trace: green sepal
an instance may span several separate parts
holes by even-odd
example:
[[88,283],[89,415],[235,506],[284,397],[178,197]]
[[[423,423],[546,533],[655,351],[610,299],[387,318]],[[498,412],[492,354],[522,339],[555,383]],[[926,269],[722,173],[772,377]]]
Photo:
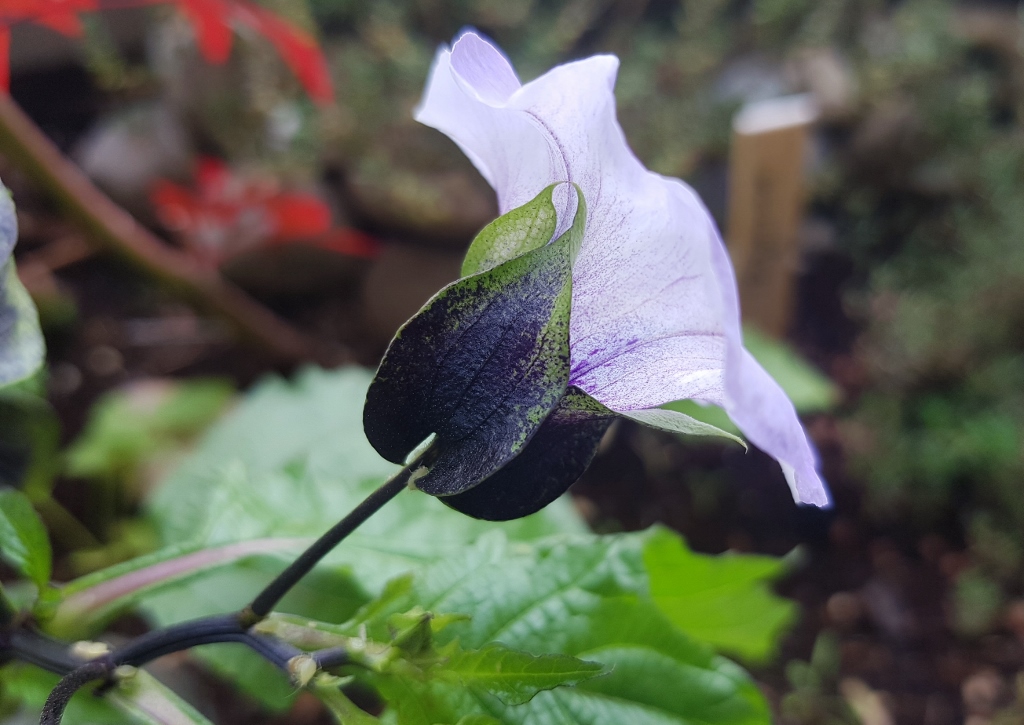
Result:
[[557,222],[557,214],[552,198],[556,183],[545,189],[528,203],[494,220],[478,233],[467,251],[460,273],[464,277],[480,273],[546,244],[553,238]]
[[649,427],[664,431],[689,435],[722,437],[735,442],[747,449],[747,444],[743,439],[710,423],[699,420],[677,410],[658,408],[636,410],[619,412],[620,415]]
[[[586,210],[578,188],[579,204],[572,228],[552,243],[543,244],[487,270],[458,281],[442,290],[399,331],[389,348],[369,390],[364,411],[364,429],[371,444],[386,459],[399,463],[431,434],[437,436],[421,459],[422,472],[415,477],[415,486],[432,495],[451,496],[472,488],[513,459],[524,447],[563,397],[569,379],[569,321],[571,301],[571,264],[582,239]],[[497,252],[510,253],[510,246],[494,244],[501,230],[492,224],[479,259],[496,259]],[[533,203],[536,209],[551,206],[548,188]],[[513,214],[512,225],[521,226],[525,214]],[[499,227],[509,214],[495,222]]]
[[48,585],[50,579],[52,554],[47,531],[28,497],[20,491],[12,489],[2,489],[0,493],[0,556],[42,590]]
[[[491,222],[475,238],[467,251],[460,274],[465,277],[485,271],[548,243],[554,235],[557,225],[557,213],[553,197],[554,191],[565,181],[548,186],[534,199]],[[580,187],[573,183],[578,205],[573,223],[563,237],[569,236],[571,262],[575,260],[581,246],[586,222],[586,203]]]

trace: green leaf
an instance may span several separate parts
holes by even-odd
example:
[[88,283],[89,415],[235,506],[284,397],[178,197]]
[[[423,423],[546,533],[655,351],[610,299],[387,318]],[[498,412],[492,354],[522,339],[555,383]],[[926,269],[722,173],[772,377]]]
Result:
[[[383,719],[405,725],[425,725],[454,721],[468,714],[488,715],[503,723],[675,723],[768,724],[769,712],[758,690],[741,669],[686,636],[670,622],[646,596],[647,578],[643,563],[644,534],[623,536],[558,538],[530,545],[510,544],[501,536],[488,537],[458,556],[423,569],[403,597],[392,597],[391,607],[398,610],[414,602],[430,610],[471,613],[471,620],[451,623],[435,636],[439,643],[456,641],[468,650],[496,641],[508,648],[538,654],[565,654],[604,665],[610,673],[569,686],[545,690],[524,704],[509,704],[493,693],[432,679],[423,681],[384,674],[366,676],[392,706]],[[370,638],[386,635],[386,612],[378,610],[365,626]]]
[[[553,243],[541,245],[483,272],[459,280],[440,291],[400,329],[388,349],[367,394],[363,426],[372,445],[384,457],[398,464],[432,434],[436,437],[422,457],[424,472],[413,480],[419,489],[436,496],[452,496],[472,488],[513,459],[524,447],[564,395],[569,377],[569,330],[573,252],[587,213],[580,193],[575,227]],[[540,194],[542,203],[550,206],[550,189]]]
[[17,223],[13,201],[8,190],[0,184],[0,388],[28,378],[42,365],[45,349],[36,309],[29,295],[18,278],[12,256],[17,237]]
[[536,197],[526,204],[503,215],[486,226],[476,237],[468,250],[462,266],[461,275],[465,277],[480,273],[548,243],[552,238],[556,229],[557,215],[552,199],[557,183],[546,188]]
[[66,455],[66,468],[69,475],[85,478],[122,480],[134,477],[142,467],[153,468],[155,460],[166,459],[181,450],[199,433],[207,427],[222,413],[234,392],[230,383],[214,379],[198,379],[185,382],[150,380],[106,394],[94,405],[84,431],[69,448]]
[[[124,725],[129,722],[139,725],[211,725],[210,721],[201,716],[196,710],[146,672],[139,670],[134,676],[108,691],[104,697],[95,697],[87,687],[73,697],[63,717],[63,725]],[[59,680],[59,676],[28,665],[17,664],[0,669],[0,687],[8,694],[21,701],[26,722],[36,721],[47,697]]]
[[[839,398],[838,388],[830,379],[806,361],[786,343],[768,337],[751,328],[744,328],[744,344],[752,355],[779,384],[793,403],[798,413],[810,413],[824,411],[834,407]],[[678,412],[728,433],[738,434],[739,430],[722,409],[716,406],[699,404],[689,399],[666,404],[663,408]]]
[[11,489],[0,490],[0,556],[42,589],[48,585],[51,572],[51,547],[46,530],[30,501],[22,492]]
[[[355,367],[326,372],[312,367],[300,373],[292,383],[271,377],[255,387],[243,401],[211,428],[189,458],[157,490],[147,506],[166,544],[218,545],[265,537],[312,537],[326,530],[396,471],[396,467],[380,458],[363,436],[359,401],[364,400],[371,373]],[[390,579],[436,559],[453,555],[483,534],[498,528],[515,540],[530,540],[560,532],[585,532],[585,526],[569,501],[561,501],[532,517],[501,524],[480,523],[445,508],[433,498],[407,490],[372,517],[327,558],[327,567],[351,572],[370,593],[379,593]]]
[[147,725],[211,725],[213,724],[185,701],[164,685],[144,671],[138,670],[130,678],[123,680],[105,696],[112,705],[138,722]]
[[379,725],[381,721],[356,706],[341,690],[337,685],[334,678],[319,678],[313,690],[314,694],[323,702],[341,725]]
[[[300,373],[292,383],[273,377],[257,385],[232,411],[213,425],[188,459],[157,488],[147,507],[166,545],[217,546],[266,537],[311,537],[325,531],[395,471],[395,466],[380,458],[363,436],[360,405],[372,375],[363,369],[349,368],[328,372],[311,368]],[[405,491],[371,518],[331,554],[313,577],[303,581],[299,597],[286,600],[283,610],[330,621],[344,621],[394,577],[458,552],[485,532],[501,527],[512,540],[531,540],[561,531],[578,532],[585,528],[569,501],[560,501],[536,515],[506,524],[485,524],[449,510],[433,498],[415,491]],[[241,605],[284,566],[280,560],[256,557],[142,599],[141,605],[160,625]],[[197,656],[234,679],[268,706],[284,707],[294,693],[279,672],[241,648],[215,647],[197,650]]]
[[602,665],[559,654],[535,656],[525,652],[512,650],[498,644],[489,644],[481,649],[467,651],[454,644],[440,652],[444,660],[431,675],[462,687],[479,690],[494,694],[505,704],[516,705],[526,703],[539,692],[563,685],[572,685],[604,672]]
[[660,609],[671,622],[690,635],[715,647],[753,661],[764,662],[774,653],[779,637],[796,620],[797,608],[795,604],[771,592],[770,583],[785,573],[786,563],[782,560],[761,556],[729,554],[709,556],[692,553],[678,535],[659,527],[651,536],[644,548],[643,557],[650,579],[650,593]]

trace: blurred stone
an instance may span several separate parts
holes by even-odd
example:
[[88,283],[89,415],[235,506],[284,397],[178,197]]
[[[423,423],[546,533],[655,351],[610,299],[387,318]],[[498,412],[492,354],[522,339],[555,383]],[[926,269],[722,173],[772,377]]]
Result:
[[949,552],[940,556],[939,561],[939,567],[944,576],[952,580],[958,578],[961,574],[972,566],[972,562],[970,556],[964,552]]
[[224,275],[243,288],[259,295],[276,296],[297,296],[322,293],[344,287],[351,287],[365,271],[369,262],[365,260],[321,249],[305,244],[292,244],[252,249],[241,253],[226,261],[221,268]]
[[414,246],[407,244],[394,242],[382,244],[380,256],[370,270],[364,284],[365,312],[370,333],[377,343],[386,344],[402,324],[419,310],[432,295],[448,283],[459,277],[463,253]]
[[1005,622],[1008,629],[1020,640],[1024,643],[1024,599],[1019,599],[1010,603],[1007,607],[1005,615]]
[[821,119],[828,122],[838,122],[850,119],[856,109],[858,97],[858,87],[852,68],[848,61],[832,48],[815,48],[802,50],[791,63],[789,70],[794,79],[796,85],[811,93],[817,106]]
[[937,534],[927,534],[920,539],[918,546],[918,551],[924,560],[931,564],[937,564],[945,554],[949,552],[950,548],[948,543],[942,537]]
[[151,103],[120,111],[99,120],[78,144],[72,154],[88,176],[118,203],[143,220],[153,216],[148,196],[153,183],[160,178],[187,179],[191,174],[192,148],[188,135],[173,112],[160,103]]
[[844,549],[855,549],[861,545],[861,537],[855,522],[849,518],[841,515],[836,517],[829,530],[829,536],[830,540],[837,548]]
[[911,613],[904,600],[891,584],[876,576],[869,581],[862,591],[862,598],[873,621],[888,635],[897,639],[903,639],[910,635],[913,628]]
[[857,715],[863,725],[894,725],[895,721],[889,710],[881,693],[874,690],[861,680],[854,678],[844,678],[839,685],[840,692],[850,707]]
[[124,360],[122,354],[114,347],[107,345],[98,345],[88,350],[86,357],[86,366],[92,374],[102,377],[107,377],[123,370]]
[[347,178],[346,193],[355,214],[381,229],[450,246],[464,248],[480,229],[497,216],[497,209],[493,194],[479,176],[470,169],[415,171],[373,155],[363,160],[351,170]]
[[826,612],[831,622],[840,627],[848,629],[857,624],[863,616],[864,608],[862,601],[857,594],[849,592],[838,592],[830,597],[826,604]]
[[985,669],[967,678],[961,685],[961,695],[965,710],[970,714],[974,715],[989,716],[994,713],[1006,691],[1006,684],[1001,676],[993,669]]
[[82,384],[83,376],[79,368],[72,363],[64,361],[51,366],[48,377],[48,388],[52,395],[57,397],[69,395],[77,391]]

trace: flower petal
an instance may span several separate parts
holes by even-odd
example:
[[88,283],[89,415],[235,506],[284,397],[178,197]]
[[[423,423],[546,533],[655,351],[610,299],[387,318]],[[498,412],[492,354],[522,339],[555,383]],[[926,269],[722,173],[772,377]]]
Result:
[[[536,80],[516,88],[514,71],[500,52],[478,36],[466,32],[450,50],[438,51],[417,119],[446,133],[460,146],[495,189],[502,213],[522,205],[551,183],[570,180],[581,187],[589,209],[586,234],[574,267],[571,330],[571,382],[613,410],[623,412],[649,409],[673,400],[688,398],[721,405],[753,443],[779,460],[799,502],[825,505],[829,498],[815,470],[814,455],[787,396],[742,347],[735,278],[712,219],[695,193],[682,182],[649,172],[631,152],[616,118],[613,88],[619,61],[612,56],[597,56],[554,68]],[[573,197],[555,195],[560,230],[572,216]]]

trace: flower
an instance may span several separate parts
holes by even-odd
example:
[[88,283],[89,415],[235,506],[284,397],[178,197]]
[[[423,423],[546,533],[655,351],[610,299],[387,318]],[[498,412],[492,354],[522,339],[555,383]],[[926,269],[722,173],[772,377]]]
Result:
[[[501,213],[520,207],[554,182],[573,182],[581,188],[588,206],[586,233],[572,272],[569,381],[612,410],[642,421],[667,402],[685,399],[721,406],[748,439],[779,462],[798,503],[829,505],[828,491],[816,470],[816,457],[787,395],[743,346],[735,275],[716,226],[696,193],[683,182],[648,171],[630,150],[616,118],[614,92],[618,58],[605,54],[562,65],[524,85],[499,49],[473,32],[464,32],[450,48],[442,47],[437,54],[415,119],[446,134],[459,145],[496,192]],[[556,192],[560,231],[572,220],[576,200],[565,183]]]

